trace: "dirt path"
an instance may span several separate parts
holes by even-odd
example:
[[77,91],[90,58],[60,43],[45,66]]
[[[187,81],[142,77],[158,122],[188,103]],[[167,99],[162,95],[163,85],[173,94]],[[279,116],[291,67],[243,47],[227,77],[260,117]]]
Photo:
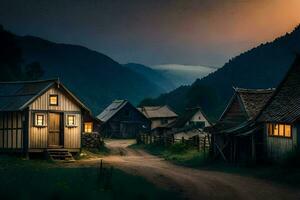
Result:
[[[106,143],[115,155],[102,158],[104,161],[135,175],[143,176],[150,181],[162,187],[178,191],[184,199],[263,199],[265,200],[270,199],[274,200],[285,199],[300,199],[300,190],[291,189],[283,186],[280,186],[270,182],[253,178],[230,174],[220,172],[192,169],[175,165],[155,156],[149,154],[144,151],[126,148],[135,141],[132,140],[111,140]],[[78,164],[84,166],[99,165],[99,158],[79,162]]]

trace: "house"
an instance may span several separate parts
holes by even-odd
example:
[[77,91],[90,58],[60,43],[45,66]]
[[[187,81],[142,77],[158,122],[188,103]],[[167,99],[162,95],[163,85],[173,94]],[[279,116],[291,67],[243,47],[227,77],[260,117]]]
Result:
[[211,126],[212,124],[209,120],[208,118],[200,107],[196,107],[194,108],[190,108],[186,109],[184,113],[177,118],[174,122],[169,125],[171,127],[174,129],[179,129],[190,128],[194,127],[195,128],[203,128]]
[[176,113],[170,108],[166,105],[162,106],[145,106],[138,108],[140,112],[144,114],[150,121],[151,119],[151,130],[158,128],[162,128],[167,127],[168,124],[174,122],[177,118],[178,117]]
[[283,155],[296,149],[300,147],[300,56],[297,56],[288,72],[270,99],[260,113],[257,118],[257,123],[262,124],[264,130],[261,132],[264,145],[263,150],[264,148],[265,157],[275,160],[280,159]]
[[0,151],[11,152],[21,152],[25,153],[34,152],[43,152],[49,149],[64,149],[70,152],[79,152],[81,148],[81,135],[83,131],[83,115],[90,115],[90,110],[58,80],[42,80],[40,81],[16,82],[10,82],[0,83]]
[[184,113],[178,117],[179,118],[174,121],[167,126],[171,129],[168,131],[168,135],[172,135],[174,139],[174,141],[187,140],[196,139],[198,138],[206,140],[207,144],[209,144],[209,140],[210,136],[209,136],[208,132],[204,131],[204,128],[209,127],[213,124],[212,123],[208,118],[200,107],[196,107],[194,108],[190,108],[186,109]]
[[147,131],[150,129],[151,121],[147,118],[127,100],[115,100],[100,114],[96,117],[102,122],[101,134],[102,132],[106,137],[123,138],[133,138],[137,136],[141,131]]
[[208,129],[213,135],[212,139],[214,155],[221,157],[225,160],[234,162],[237,161],[247,161],[252,160],[262,155],[261,143],[255,141],[261,141],[261,137],[258,133],[261,128],[254,122],[257,116],[271,97],[275,89],[252,89],[234,88],[234,93],[227,106],[216,124]]

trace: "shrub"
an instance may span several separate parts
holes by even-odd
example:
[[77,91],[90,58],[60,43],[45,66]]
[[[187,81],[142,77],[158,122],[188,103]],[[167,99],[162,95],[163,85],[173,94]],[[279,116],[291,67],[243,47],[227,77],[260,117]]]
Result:
[[191,148],[190,147],[190,146],[184,143],[176,143],[172,145],[168,148],[168,149],[170,153],[178,154],[183,153],[184,153]]

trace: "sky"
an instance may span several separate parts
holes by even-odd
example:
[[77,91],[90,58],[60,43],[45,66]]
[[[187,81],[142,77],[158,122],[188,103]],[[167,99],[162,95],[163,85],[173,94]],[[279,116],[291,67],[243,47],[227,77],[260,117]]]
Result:
[[152,66],[177,67],[193,69],[198,66],[206,66],[214,68],[220,67],[231,58],[242,52],[267,41],[271,41],[277,37],[293,30],[294,27],[300,23],[300,0],[160,0],[51,0],[0,0],[0,23],[8,30],[20,35],[35,35],[56,42],[82,45],[105,54],[121,63],[134,62]]

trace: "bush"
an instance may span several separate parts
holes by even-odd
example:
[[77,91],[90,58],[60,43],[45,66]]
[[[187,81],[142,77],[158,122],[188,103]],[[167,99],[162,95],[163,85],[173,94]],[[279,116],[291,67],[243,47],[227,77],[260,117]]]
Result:
[[187,152],[187,149],[188,151],[191,147],[188,145],[184,143],[176,143],[172,145],[168,148],[168,150],[170,153],[179,154]]

